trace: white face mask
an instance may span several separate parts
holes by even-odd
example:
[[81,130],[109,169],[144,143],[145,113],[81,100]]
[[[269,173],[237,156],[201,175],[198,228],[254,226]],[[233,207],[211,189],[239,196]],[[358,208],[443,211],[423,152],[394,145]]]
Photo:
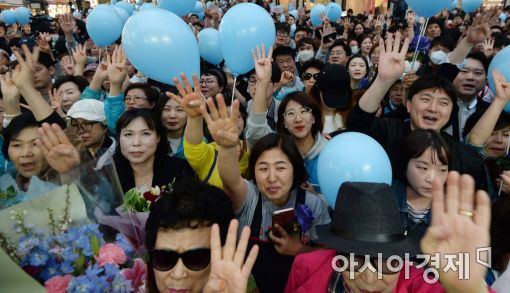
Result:
[[314,56],[314,51],[312,50],[303,50],[299,52],[298,52],[297,56],[299,61],[301,62],[305,62],[313,58]]
[[411,68],[412,62],[413,61],[405,61],[405,69],[404,73],[414,73],[418,70],[421,65],[421,62],[419,61],[415,61],[413,68]]
[[358,46],[351,46],[351,51],[352,55],[357,55],[355,54],[359,53],[359,49]]
[[448,54],[445,52],[441,50],[437,51],[432,52],[430,58],[432,63],[436,65],[438,65],[447,62],[447,60]]

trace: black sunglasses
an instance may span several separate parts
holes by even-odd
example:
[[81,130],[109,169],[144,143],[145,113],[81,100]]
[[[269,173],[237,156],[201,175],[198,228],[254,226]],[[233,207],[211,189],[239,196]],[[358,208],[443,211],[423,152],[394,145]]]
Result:
[[149,251],[150,262],[155,269],[159,271],[167,271],[172,269],[177,263],[181,258],[185,266],[189,269],[193,271],[199,271],[205,269],[209,265],[211,256],[211,250],[207,248],[201,248],[199,249],[189,250],[183,253],[179,253],[173,250],[159,249],[154,249]]
[[304,80],[308,80],[312,78],[313,76],[314,80],[318,80],[318,79],[320,75],[320,73],[313,74],[309,73],[304,73],[303,72],[302,77]]

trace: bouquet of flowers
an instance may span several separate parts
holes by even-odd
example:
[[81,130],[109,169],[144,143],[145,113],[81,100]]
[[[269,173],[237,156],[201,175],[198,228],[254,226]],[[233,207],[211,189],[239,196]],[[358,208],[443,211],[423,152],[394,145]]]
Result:
[[11,257],[30,275],[45,286],[48,292],[138,292],[143,289],[146,276],[146,266],[141,259],[132,260],[135,252],[126,239],[121,234],[117,234],[115,241],[107,244],[100,232],[97,224],[88,224],[70,228],[71,221],[65,211],[63,215],[56,217],[51,208],[48,212],[50,226],[52,230],[50,235],[46,235],[43,231],[34,226],[25,223],[25,217],[28,211],[11,211],[11,219],[15,221],[14,229],[22,236],[16,245],[2,234],[0,238],[0,243]]
[[112,227],[124,235],[131,243],[137,252],[143,253],[145,249],[144,241],[145,237],[145,224],[148,217],[151,204],[157,200],[160,197],[170,193],[172,188],[173,182],[169,184],[161,187],[157,186],[149,188],[141,188],[141,190],[134,188],[126,192],[124,196],[122,205],[116,208],[116,212],[119,216],[110,216],[102,214],[99,210],[96,210],[95,217],[99,223]]

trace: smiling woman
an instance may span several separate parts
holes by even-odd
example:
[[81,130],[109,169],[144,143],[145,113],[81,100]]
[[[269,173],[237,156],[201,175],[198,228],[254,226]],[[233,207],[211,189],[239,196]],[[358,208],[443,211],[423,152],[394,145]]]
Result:
[[119,178],[124,192],[134,188],[144,188],[167,185],[172,182],[188,176],[192,176],[193,172],[185,160],[168,156],[168,141],[165,139],[166,135],[159,121],[153,113],[153,112],[147,109],[131,109],[123,114],[119,119],[117,123],[117,127],[119,146],[114,157]]

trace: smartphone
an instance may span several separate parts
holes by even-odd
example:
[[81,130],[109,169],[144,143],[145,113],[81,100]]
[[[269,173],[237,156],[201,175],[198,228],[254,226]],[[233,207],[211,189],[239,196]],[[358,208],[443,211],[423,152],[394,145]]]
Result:
[[289,234],[295,234],[300,232],[299,226],[297,220],[296,214],[294,208],[289,208],[287,209],[279,210],[274,212],[272,218],[272,228],[273,234],[277,237],[282,237],[278,230],[274,229],[276,223],[285,230]]
[[324,36],[323,35],[324,43],[327,43],[335,41],[337,37],[337,33],[335,32],[328,35]]

